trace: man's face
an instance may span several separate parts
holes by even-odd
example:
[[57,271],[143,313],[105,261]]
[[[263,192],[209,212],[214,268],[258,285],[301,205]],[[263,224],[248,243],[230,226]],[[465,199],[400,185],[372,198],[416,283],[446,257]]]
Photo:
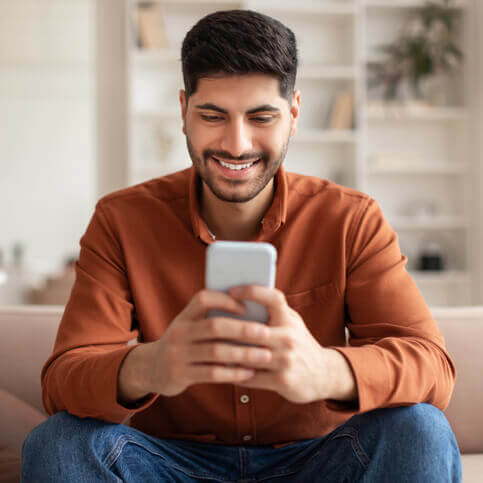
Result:
[[186,135],[188,149],[194,166],[206,186],[221,200],[229,202],[246,202],[257,196],[273,178],[285,156],[290,136],[295,133],[299,109],[300,95],[296,90],[291,105],[279,94],[279,81],[275,78],[261,74],[246,74],[248,75],[203,78],[198,81],[197,91],[190,97],[187,105],[184,91],[180,91],[180,100],[182,108],[184,124],[183,131]]

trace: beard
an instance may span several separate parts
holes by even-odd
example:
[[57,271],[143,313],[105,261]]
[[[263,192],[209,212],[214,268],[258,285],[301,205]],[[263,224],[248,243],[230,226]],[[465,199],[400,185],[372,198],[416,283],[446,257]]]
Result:
[[[200,158],[195,151],[187,133],[186,135],[187,148],[192,161],[193,165],[202,181],[206,184],[212,193],[219,199],[226,202],[241,203],[249,201],[257,196],[275,176],[285,158],[288,147],[290,136],[288,135],[281,149],[271,158],[268,152],[256,152],[246,153],[238,157],[233,157],[229,152],[207,149],[203,151]],[[258,158],[258,163],[261,167],[257,165],[258,174],[246,180],[230,179],[223,178],[223,180],[217,182],[217,177],[221,176],[208,166],[214,161],[209,159],[213,156],[220,157],[226,160],[230,160],[243,161]]]

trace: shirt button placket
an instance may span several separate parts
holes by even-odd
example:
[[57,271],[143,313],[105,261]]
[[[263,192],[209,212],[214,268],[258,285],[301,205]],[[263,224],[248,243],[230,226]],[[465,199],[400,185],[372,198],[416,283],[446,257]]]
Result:
[[237,422],[238,430],[238,437],[241,441],[246,442],[254,441],[256,438],[256,432],[255,423],[253,420],[253,414],[251,405],[253,402],[249,390],[238,387],[235,386],[235,395],[237,403],[236,411],[238,423]]

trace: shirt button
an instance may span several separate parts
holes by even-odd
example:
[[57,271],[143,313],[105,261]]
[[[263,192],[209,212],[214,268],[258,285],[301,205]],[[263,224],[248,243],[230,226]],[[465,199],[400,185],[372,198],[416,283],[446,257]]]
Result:
[[250,441],[252,438],[252,436],[250,435],[244,435],[243,438],[244,441]]
[[240,397],[240,401],[243,403],[245,403],[249,402],[250,399],[248,395],[244,394]]

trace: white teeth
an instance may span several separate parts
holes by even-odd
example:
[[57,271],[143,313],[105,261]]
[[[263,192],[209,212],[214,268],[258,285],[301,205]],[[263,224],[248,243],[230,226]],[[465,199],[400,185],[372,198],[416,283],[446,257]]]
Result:
[[234,165],[236,164],[230,164],[220,160],[216,158],[213,158],[217,161],[224,167],[228,168],[232,170],[240,170],[245,169],[251,166],[255,163],[255,161],[250,163],[244,164],[240,164]]

